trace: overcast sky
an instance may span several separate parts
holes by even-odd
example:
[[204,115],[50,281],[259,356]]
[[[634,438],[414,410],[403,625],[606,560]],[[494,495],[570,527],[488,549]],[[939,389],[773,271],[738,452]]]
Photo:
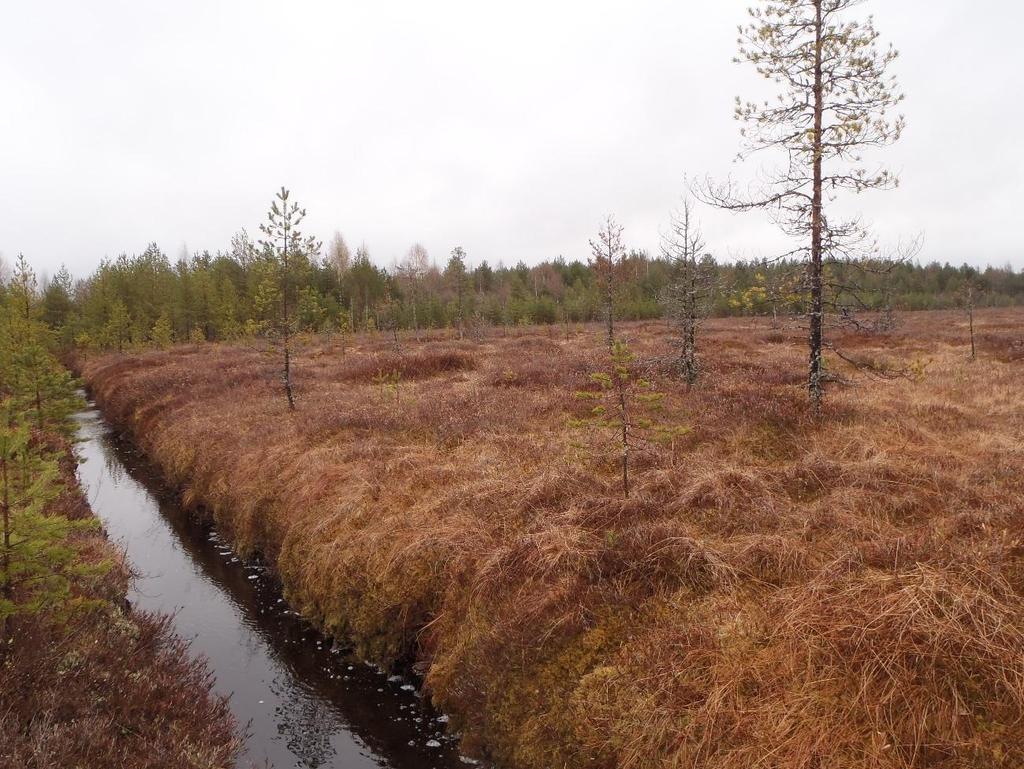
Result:
[[[309,210],[308,229],[326,241],[337,228],[353,247],[364,240],[376,262],[388,266],[418,240],[440,264],[456,244],[466,248],[471,263],[587,257],[587,243],[605,212],[618,215],[630,246],[656,250],[659,229],[692,175],[753,177],[758,163],[732,164],[739,146],[738,125],[732,118],[734,96],[759,94],[761,86],[751,67],[734,64],[736,28],[751,0],[559,0],[391,2],[265,2],[233,0],[0,2],[0,250],[9,261],[21,250],[39,270],[52,272],[62,261],[83,277],[105,256],[138,252],[154,240],[174,259],[181,251],[226,248],[232,233],[245,226],[254,234],[275,190],[284,183]],[[863,195],[851,202],[889,243],[924,233],[923,260],[1024,265],[1021,226],[1024,197],[1024,74],[1019,37],[1024,11],[1019,0],[867,0],[878,28],[903,54],[895,67],[907,96],[908,131],[883,157],[903,176],[900,190]],[[701,211],[707,241],[718,256],[768,256],[784,243],[763,215]]]

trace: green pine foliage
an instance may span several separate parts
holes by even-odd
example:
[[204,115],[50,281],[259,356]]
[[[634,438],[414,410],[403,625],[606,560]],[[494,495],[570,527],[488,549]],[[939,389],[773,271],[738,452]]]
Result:
[[[342,275],[324,259],[307,260],[290,270],[289,285],[294,294],[293,332],[337,331],[347,318],[349,332],[413,328],[414,313],[420,328],[457,328],[473,325],[508,326],[591,322],[602,319],[602,303],[596,278],[588,264],[557,259],[537,264],[493,267],[462,253],[442,269],[431,267],[414,292],[387,269],[375,265],[362,247]],[[121,350],[133,344],[133,329],[143,329],[150,345],[163,346],[151,334],[157,320],[166,315],[175,342],[187,342],[193,329],[199,327],[209,341],[231,340],[246,335],[270,335],[279,324],[280,275],[272,260],[256,247],[242,262],[231,253],[203,254],[172,264],[154,245],[142,255],[106,262],[70,292],[70,310],[54,298],[45,315],[65,345]],[[985,307],[1024,304],[1024,274],[1006,268],[979,270],[970,267],[900,264],[883,276],[861,269],[856,276],[870,309],[882,310],[888,301],[898,310],[958,308],[962,287],[970,281],[979,286]],[[717,263],[711,283],[722,287],[711,300],[710,313],[715,316],[781,316],[802,312],[806,302],[800,288],[801,265],[784,262]],[[663,295],[674,278],[671,264],[641,252],[632,252],[624,258],[614,306],[617,320],[648,320],[664,317]]]
[[72,580],[90,576],[97,568],[82,562],[71,543],[73,534],[98,527],[95,519],[71,520],[63,516],[48,513],[48,508],[62,491],[57,458],[35,444],[29,425],[19,422],[13,399],[8,398],[0,407],[0,511],[2,515],[0,537],[0,627],[5,627],[8,619],[14,616],[47,611],[63,615],[93,603],[70,594]]
[[619,458],[623,496],[628,498],[630,494],[629,472],[631,457],[639,452],[652,451],[670,444],[690,431],[689,427],[663,419],[665,394],[658,391],[652,382],[640,375],[635,366],[635,356],[624,342],[616,340],[611,349],[608,370],[595,372],[589,376],[596,388],[575,393],[578,398],[593,404],[590,413],[582,418],[569,418],[570,427],[598,432]]
[[60,445],[55,446],[53,436],[70,436],[73,428],[69,417],[81,404],[70,376],[52,354],[60,342],[45,320],[55,307],[45,301],[53,292],[38,292],[35,275],[24,259],[19,257],[13,277],[0,296],[0,510],[0,630],[4,630],[4,648],[10,649],[11,639],[6,637],[12,618],[44,611],[59,617],[91,603],[74,595],[71,584],[91,575],[100,566],[84,564],[74,547],[74,534],[95,527],[95,520],[73,520],[53,511],[53,504],[65,488],[59,467]]
[[[345,264],[307,248],[290,248],[286,267],[281,257],[279,236],[258,244],[242,229],[224,251],[184,254],[174,262],[153,242],[141,254],[103,261],[93,274],[75,282],[64,267],[40,290],[39,318],[55,331],[59,346],[114,350],[198,340],[222,341],[250,335],[281,336],[284,304],[288,304],[287,334],[347,329],[352,333],[408,329],[449,328],[462,331],[487,325],[510,327],[531,324],[572,324],[602,320],[607,301],[594,268],[584,261],[556,258],[535,264],[496,265],[456,246],[442,269],[428,261],[421,276],[405,281],[399,270],[377,266],[365,244]],[[875,270],[871,264],[830,264],[830,283],[861,286],[857,298],[836,295],[835,304],[880,311],[958,308],[964,285],[976,285],[984,306],[1024,305],[1024,274],[1008,267],[980,270],[967,266],[902,263]],[[753,315],[775,317],[806,312],[807,307],[799,261],[742,261],[717,263],[709,259],[708,283],[720,288],[708,299],[708,313],[715,316]],[[613,302],[615,321],[664,318],[666,290],[677,277],[671,260],[634,249],[623,254],[617,267]],[[19,290],[12,279],[11,293]]]
[[167,312],[163,312],[154,323],[150,333],[150,339],[155,346],[161,349],[165,349],[174,343],[174,339],[173,328],[169,316]]

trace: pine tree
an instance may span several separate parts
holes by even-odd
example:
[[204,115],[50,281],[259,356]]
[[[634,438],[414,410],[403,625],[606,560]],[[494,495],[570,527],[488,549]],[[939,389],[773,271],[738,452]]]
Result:
[[166,312],[162,312],[152,327],[150,334],[150,338],[153,344],[161,349],[165,349],[171,346],[174,341],[173,329],[169,317]]
[[115,347],[119,353],[123,352],[124,344],[130,339],[131,329],[131,318],[124,302],[119,297],[110,303],[107,313],[107,321],[103,330],[103,336],[107,345]]
[[824,265],[831,260],[854,259],[867,247],[866,233],[857,220],[843,221],[831,217],[826,207],[842,189],[857,192],[894,187],[898,179],[887,170],[868,169],[861,154],[865,149],[887,145],[899,140],[905,121],[888,113],[904,99],[887,70],[898,54],[894,49],[879,50],[872,19],[848,19],[849,12],[864,0],[763,0],[749,12],[753,21],[741,28],[739,60],[752,64],[763,77],[783,87],[777,101],[758,103],[737,101],[736,117],[747,124],[743,132],[747,155],[769,149],[778,149],[787,161],[751,195],[737,191],[732,184],[705,184],[699,193],[708,202],[733,211],[768,209],[787,234],[805,240],[794,252],[806,260],[806,284],[809,295],[809,363],[808,386],[813,412],[820,415],[825,375],[823,353],[826,303]]
[[570,420],[570,427],[607,431],[611,435],[619,456],[623,497],[630,497],[630,456],[640,450],[650,450],[654,445],[669,443],[689,432],[689,428],[658,421],[654,418],[662,408],[664,393],[658,392],[653,384],[635,371],[635,357],[624,342],[614,341],[611,354],[609,370],[592,373],[591,379],[600,389],[576,392],[578,398],[596,403],[588,417]]
[[33,273],[21,257],[10,289],[0,297],[0,483],[0,656],[10,650],[9,630],[12,617],[47,610],[72,608],[75,602],[69,599],[69,581],[80,569],[68,540],[73,532],[89,524],[76,523],[51,512],[50,505],[60,491],[58,461],[50,452],[48,441],[39,440],[40,429],[69,435],[74,428],[67,416],[79,405],[69,377],[50,352],[54,334],[40,318],[42,313]]
[[267,216],[267,222],[259,226],[267,239],[261,241],[269,268],[266,282],[261,286],[264,306],[273,306],[271,330],[272,336],[280,345],[283,356],[282,381],[289,409],[294,410],[295,406],[291,371],[292,339],[296,331],[296,306],[301,274],[308,268],[310,258],[319,254],[320,244],[315,238],[303,236],[298,228],[306,216],[306,210],[290,200],[290,192],[283,186],[273,200]]
[[456,317],[459,339],[464,338],[464,330],[468,273],[466,267],[466,253],[460,245],[453,250],[445,270],[445,278],[455,295],[456,301]]
[[43,428],[53,412],[60,412],[71,376],[53,359],[50,351],[55,345],[54,332],[42,321],[42,307],[39,301],[35,276],[23,255],[19,255],[11,283],[5,338],[10,347],[5,357],[9,368],[6,384],[15,403],[33,411],[37,427]]
[[42,303],[42,319],[52,328],[57,329],[66,325],[69,321],[74,308],[72,296],[72,278],[66,266],[62,265],[54,276],[46,286],[43,292]]

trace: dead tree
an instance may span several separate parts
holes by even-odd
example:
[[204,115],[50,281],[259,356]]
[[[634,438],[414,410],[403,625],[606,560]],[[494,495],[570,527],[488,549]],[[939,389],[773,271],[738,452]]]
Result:
[[594,272],[598,290],[601,297],[607,324],[607,342],[610,354],[614,349],[614,303],[621,265],[625,250],[622,239],[623,227],[616,222],[614,216],[608,215],[602,224],[596,240],[590,240],[592,254],[591,265]]
[[964,312],[968,318],[970,347],[970,361],[976,360],[976,349],[974,319],[974,313],[979,293],[973,282],[969,281],[963,286],[961,293],[961,304]]
[[883,302],[879,313],[873,325],[873,329],[876,333],[883,334],[888,334],[895,330],[899,325],[899,321],[893,303],[892,291],[886,287],[883,291]]
[[904,127],[904,118],[889,113],[904,99],[888,69],[898,54],[892,47],[880,51],[872,19],[849,19],[849,12],[864,0],[763,0],[750,11],[752,21],[741,28],[739,60],[751,63],[763,77],[782,87],[778,99],[771,102],[737,102],[736,117],[745,123],[743,157],[762,150],[777,149],[784,160],[776,171],[768,171],[752,189],[741,191],[730,181],[720,185],[709,181],[697,188],[702,200],[731,211],[767,210],[785,233],[804,242],[788,254],[805,259],[808,302],[809,363],[808,388],[814,414],[820,414],[825,374],[823,355],[826,305],[824,267],[831,260],[856,260],[872,250],[860,221],[831,218],[827,209],[839,192],[892,188],[898,177],[884,169],[869,169],[861,153],[866,149],[885,146],[898,140]]
[[668,320],[676,332],[675,342],[678,352],[673,366],[691,387],[698,381],[700,364],[697,352],[697,334],[700,326],[710,313],[716,274],[713,260],[705,251],[706,246],[698,224],[693,219],[691,200],[686,198],[681,209],[673,212],[668,231],[662,235],[661,249],[663,257],[671,266],[673,273],[672,281],[663,291],[662,300]]

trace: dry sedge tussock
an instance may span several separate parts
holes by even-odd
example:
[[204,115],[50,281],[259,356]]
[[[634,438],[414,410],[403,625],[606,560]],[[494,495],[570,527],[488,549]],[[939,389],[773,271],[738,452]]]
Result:
[[[566,418],[585,414],[575,395],[606,356],[598,330],[538,332],[468,341],[405,339],[398,355],[384,338],[363,338],[347,348],[309,341],[294,365],[298,412],[288,414],[271,357],[249,349],[214,345],[84,362],[84,374],[107,414],[123,425],[195,505],[204,508],[249,551],[260,551],[275,565],[291,601],[321,626],[379,661],[416,660],[435,699],[465,736],[465,747],[518,767],[898,768],[1024,767],[1024,394],[1017,348],[1024,333],[1024,313],[978,312],[981,356],[971,364],[959,315],[917,313],[890,335],[839,339],[859,356],[905,366],[918,376],[889,382],[860,376],[854,388],[832,387],[823,425],[808,420],[802,383],[806,359],[798,337],[746,319],[708,323],[704,381],[691,391],[656,373],[669,344],[662,325],[628,326],[622,331],[667,395],[661,419],[693,429],[673,444],[637,458],[631,499],[621,499],[614,461],[600,435],[570,430]],[[381,370],[400,371],[397,385],[381,384]]]

